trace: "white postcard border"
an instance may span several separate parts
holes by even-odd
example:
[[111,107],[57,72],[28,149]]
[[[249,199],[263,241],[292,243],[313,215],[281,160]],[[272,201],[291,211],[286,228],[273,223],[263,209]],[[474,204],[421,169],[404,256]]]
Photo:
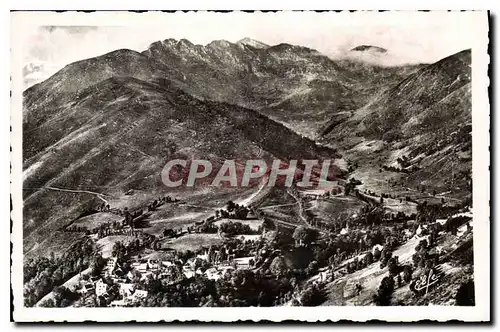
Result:
[[[11,137],[12,152],[11,157],[11,191],[13,206],[11,216],[13,223],[11,238],[13,244],[11,276],[14,299],[14,318],[15,322],[52,321],[140,321],[144,322],[163,321],[204,321],[227,322],[240,320],[267,321],[297,320],[310,322],[346,320],[365,321],[374,319],[388,321],[409,321],[424,320],[446,321],[450,320],[471,321],[490,321],[490,190],[489,115],[488,88],[489,80],[487,74],[489,59],[487,53],[488,37],[488,20],[486,12],[464,12],[464,24],[471,24],[470,33],[476,36],[474,45],[471,45],[472,53],[473,185],[474,241],[474,254],[476,297],[476,307],[437,306],[419,307],[332,307],[212,308],[29,308],[23,307],[22,260],[22,133],[22,87],[21,64],[22,44],[17,37],[26,26],[49,25],[132,25],[149,24],[173,14],[154,12],[149,13],[111,12],[83,13],[68,12],[60,14],[49,12],[18,12],[12,14],[11,27],[11,72],[12,76],[11,121],[12,128]],[[331,12],[322,13],[308,12],[303,15],[312,20],[314,15],[333,15],[337,18],[348,15],[361,16],[367,13]],[[368,15],[384,15],[387,20],[401,21],[396,12],[374,13]],[[261,15],[286,15],[286,12],[268,13]],[[197,15],[213,15],[214,13],[197,13]]]

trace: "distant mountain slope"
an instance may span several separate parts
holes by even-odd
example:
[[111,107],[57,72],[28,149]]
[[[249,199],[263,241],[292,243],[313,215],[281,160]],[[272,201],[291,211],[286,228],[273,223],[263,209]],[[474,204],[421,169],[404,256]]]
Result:
[[466,194],[470,183],[472,138],[471,133],[471,50],[466,50],[421,68],[393,87],[382,91],[363,107],[342,118],[333,118],[323,141],[337,147],[355,159],[360,158],[368,152],[360,153],[360,145],[371,142],[384,147],[370,151],[369,160],[378,160],[377,164],[383,164],[401,168],[396,162],[396,158],[409,158],[406,167],[417,167],[418,171],[413,171],[406,177],[416,185],[422,184],[449,189],[451,184],[455,184],[454,191]]
[[272,118],[309,137],[316,137],[320,128],[328,117],[337,113],[362,107],[381,87],[394,85],[407,75],[417,69],[417,66],[387,68],[345,60],[335,61],[310,48],[282,43],[274,46],[263,45],[255,42],[239,42],[234,44],[226,41],[214,41],[205,46],[193,44],[186,40],[169,39],[154,43],[142,53],[169,68],[175,68],[175,72],[171,79],[181,88],[191,94],[203,98],[226,102],[256,109]]
[[81,213],[85,206],[100,201],[94,196],[63,193],[45,187],[84,189],[121,196],[129,188],[141,188],[152,194],[163,187],[159,173],[167,160],[175,158],[205,158],[219,163],[226,159],[280,158],[317,159],[337,157],[336,148],[354,162],[365,162],[368,169],[397,164],[397,159],[404,155],[417,170],[407,173],[407,180],[416,184],[425,183],[448,190],[451,184],[460,192],[469,185],[471,162],[470,51],[464,51],[430,65],[407,66],[386,68],[352,60],[334,61],[312,49],[288,44],[269,46],[246,40],[235,43],[217,40],[205,46],[169,39],[154,43],[143,53],[122,50],[70,64],[45,81],[24,91],[23,115],[24,225],[25,245],[28,250],[40,239]]
[[308,137],[315,138],[329,117],[341,112],[354,110],[363,106],[383,87],[394,85],[417,68],[413,66],[387,68],[347,60],[335,61],[310,48],[282,43],[272,46],[246,38],[236,43],[220,40],[214,41],[206,45],[196,45],[185,39],[168,39],[152,43],[143,53],[127,50],[119,50],[97,57],[76,62],[67,66],[45,81],[32,87],[25,92],[25,112],[36,113],[31,121],[40,121],[41,112],[31,112],[38,107],[42,107],[53,98],[64,98],[64,94],[74,92],[108,78],[126,76],[148,81],[153,78],[166,78],[179,88],[198,98],[224,102],[258,110]]
[[[42,123],[26,122],[23,129],[30,134],[25,136],[23,146],[25,152],[24,171],[24,235],[32,240],[39,239],[80,214],[85,206],[96,202],[96,198],[89,195],[84,197],[46,189],[45,187],[96,191],[119,196],[131,188],[144,190],[153,194],[166,189],[161,180],[161,170],[169,159],[210,159],[215,167],[226,159],[235,159],[244,162],[249,159],[304,159],[336,158],[334,151],[316,146],[314,142],[299,136],[285,127],[254,111],[228,104],[198,100],[178,89],[165,79],[147,82],[129,77],[113,77],[69,95],[74,101],[68,105],[66,100],[53,99],[48,105],[52,115]],[[37,241],[25,241],[27,248]]]
[[[462,116],[470,116],[470,107],[465,107],[464,103],[470,100],[465,93],[455,94],[461,88],[470,83],[471,77],[470,69],[471,57],[470,49],[448,57],[426,67],[411,75],[394,87],[386,91],[366,107],[371,112],[363,121],[365,128],[365,134],[372,137],[381,138],[385,134],[401,134],[407,136],[413,136],[422,131],[433,131],[445,125],[448,120],[453,121]],[[459,99],[453,108],[443,112],[442,107],[439,111],[432,109],[438,104],[444,102],[444,98]]]
[[26,108],[29,109],[33,106],[41,106],[44,102],[48,102],[52,98],[60,96],[65,93],[77,92],[87,87],[109,78],[124,76],[147,80],[156,77],[164,77],[166,73],[158,67],[154,60],[146,57],[140,53],[131,50],[121,49],[96,57],[75,62],[68,65],[46,80],[31,87],[24,92],[24,103]]

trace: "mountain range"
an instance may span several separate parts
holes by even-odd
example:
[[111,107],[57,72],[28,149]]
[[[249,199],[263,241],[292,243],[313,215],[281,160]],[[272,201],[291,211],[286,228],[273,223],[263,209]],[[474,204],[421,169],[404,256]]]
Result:
[[[271,46],[246,38],[234,43],[221,40],[198,46],[185,39],[156,41],[143,52],[122,49],[100,56],[69,64],[49,78],[23,92],[24,251],[36,249],[46,236],[80,214],[89,205],[95,204],[97,197],[46,189],[63,188],[104,192],[117,198],[130,189],[141,189],[154,195],[164,190],[159,173],[167,160],[175,158],[209,159],[220,163],[225,159],[300,159],[337,158],[348,164],[361,164],[360,168],[375,167],[371,162],[377,156],[379,165],[393,166],[402,155],[410,160],[405,167],[415,166],[418,170],[410,174],[408,180],[444,190],[452,166],[458,175],[452,191],[461,192],[468,180],[471,153],[470,50],[463,51],[431,64],[385,67],[354,59],[333,60],[313,49],[284,43]],[[350,52],[388,51],[374,46],[361,45]]]

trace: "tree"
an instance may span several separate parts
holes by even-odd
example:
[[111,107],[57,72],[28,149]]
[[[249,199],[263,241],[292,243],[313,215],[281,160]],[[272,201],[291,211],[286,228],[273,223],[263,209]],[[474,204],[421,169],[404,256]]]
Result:
[[95,276],[99,275],[101,271],[104,267],[106,262],[103,257],[99,254],[98,253],[93,259],[91,263],[91,273],[94,277]]
[[313,286],[308,288],[301,294],[300,301],[303,307],[304,306],[317,306],[323,303],[325,299],[325,297],[324,292],[320,289],[318,289],[318,287]]
[[456,305],[461,306],[474,306],[475,304],[475,298],[474,281],[470,280],[468,282],[462,283],[457,291],[455,298]]
[[151,293],[154,294],[161,292],[162,286],[161,280],[158,279],[153,277],[154,276],[150,275],[147,277],[146,284],[146,290]]
[[275,228],[274,222],[271,220],[267,218],[264,218],[264,220],[262,226],[265,229],[270,230],[274,230]]
[[97,306],[100,307],[106,307],[107,303],[106,304],[106,300],[103,296],[99,296],[97,299]]
[[[221,224],[219,228],[221,232],[231,236],[245,234],[251,234],[252,230],[249,225],[238,222],[229,221],[229,222]],[[215,228],[216,229],[214,226],[210,225],[210,226]]]
[[426,250],[428,247],[428,243],[427,239],[424,239],[419,242],[419,243],[415,248],[415,249],[417,252],[422,250]]
[[274,258],[269,268],[272,273],[277,276],[283,276],[287,268],[284,258],[282,256],[278,256]]
[[209,267],[209,263],[206,261],[202,259],[197,257],[198,258],[195,258],[194,266],[195,270],[200,269],[204,272]]
[[293,237],[296,242],[302,243],[306,245],[308,245],[315,241],[319,235],[317,230],[315,229],[309,228],[302,226],[298,226],[295,230],[293,234]]
[[399,267],[398,263],[395,257],[391,257],[388,261],[387,264],[389,272],[391,276],[399,275],[400,270]]
[[412,277],[412,272],[413,274],[412,267],[409,265],[405,265],[403,269],[403,280],[407,283],[409,283],[411,281]]
[[354,186],[350,183],[346,183],[344,188],[344,192],[345,196],[348,196],[353,188]]
[[376,262],[377,261],[381,258],[381,252],[378,247],[376,247],[373,254],[373,258]]
[[42,307],[48,307],[46,308],[55,307],[54,299],[50,298],[46,300],[42,303],[41,304]]
[[59,307],[66,307],[68,306],[78,298],[78,294],[74,293],[64,286],[58,286],[53,289],[54,299],[54,306]]
[[393,291],[394,291],[394,281],[392,277],[391,276],[387,276],[383,278],[383,279],[376,294],[374,299],[375,303],[379,306],[386,306],[390,305]]
[[391,252],[384,248],[382,251],[380,261],[380,268],[383,269],[387,264],[389,260],[392,256],[392,252]]
[[114,243],[112,251],[112,255],[113,257],[117,257],[120,261],[123,256],[124,252],[124,247],[120,241],[118,241]]
[[314,275],[314,274],[318,273],[319,266],[317,261],[311,261],[307,269],[307,273],[310,275]]
[[365,259],[366,265],[368,265],[372,264],[374,259],[374,255],[370,252],[369,252],[365,255]]
[[133,271],[132,269],[132,274],[133,276],[131,282],[134,283],[138,283],[140,281],[141,277],[141,273],[139,271],[134,269]]
[[244,220],[247,218],[248,214],[250,211],[249,209],[243,206],[241,206],[236,209],[235,218],[238,219]]
[[232,212],[235,209],[236,205],[233,201],[231,201],[231,200],[227,202],[227,210],[228,212]]

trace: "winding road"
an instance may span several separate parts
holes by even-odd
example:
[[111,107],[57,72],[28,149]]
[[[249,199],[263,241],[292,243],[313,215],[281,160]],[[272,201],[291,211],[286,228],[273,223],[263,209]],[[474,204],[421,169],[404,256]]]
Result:
[[94,195],[100,199],[108,205],[108,201],[102,196],[112,197],[112,196],[104,194],[86,190],[77,190],[73,189],[59,188],[47,186],[43,186],[45,187],[35,188],[23,188],[26,189],[33,189],[38,190],[45,189],[59,191],[75,193],[84,193]]

